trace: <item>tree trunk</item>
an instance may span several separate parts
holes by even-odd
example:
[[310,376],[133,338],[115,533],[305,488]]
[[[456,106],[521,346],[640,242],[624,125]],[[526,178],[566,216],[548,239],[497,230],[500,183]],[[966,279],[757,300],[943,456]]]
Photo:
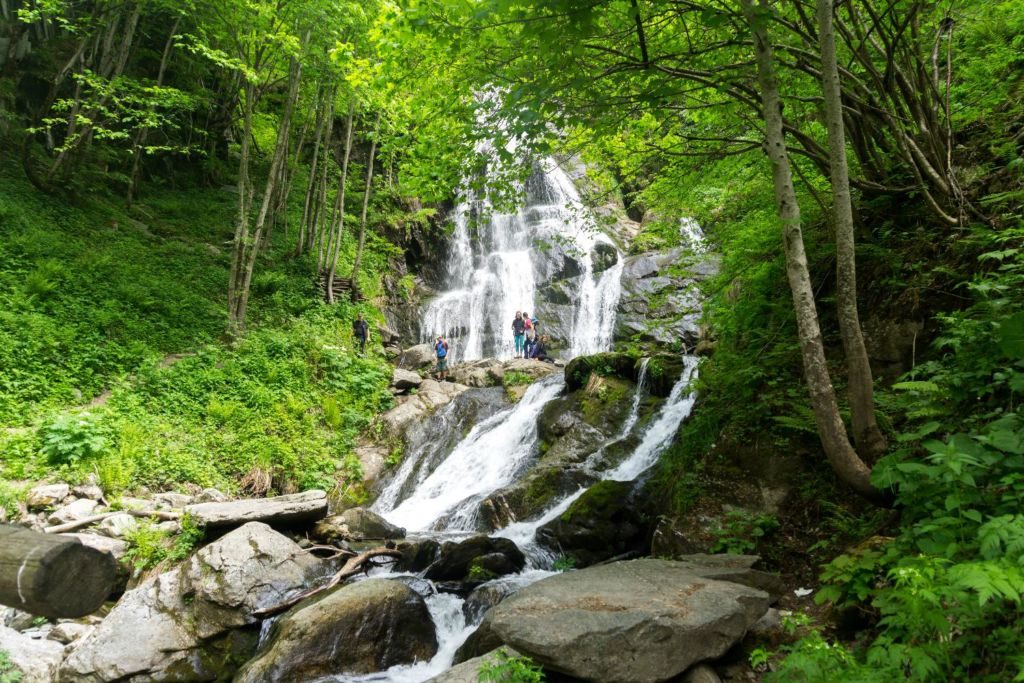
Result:
[[380,113],[374,129],[374,135],[369,154],[366,181],[360,221],[358,244],[353,266],[351,295],[352,301],[358,300],[360,293],[358,281],[365,241],[368,206],[371,194],[374,169],[374,162],[380,125]]
[[354,128],[355,100],[354,95],[349,108],[346,126],[346,141],[338,192],[339,213],[334,231],[336,234],[334,240],[333,253],[329,254],[330,262],[326,278],[326,294],[329,304],[334,302],[333,286],[339,257],[344,237],[345,213],[345,198],[348,168],[351,154]]
[[243,130],[240,145],[240,153],[238,187],[239,195],[239,208],[234,236],[228,290],[229,326],[229,335],[233,337],[241,334],[244,326],[244,311],[240,316],[241,309],[240,305],[242,274],[245,261],[245,244],[249,236],[250,207],[251,203],[251,183],[249,177],[249,164],[255,92],[255,86],[247,80],[244,90],[245,101],[243,105]]
[[117,563],[110,554],[85,546],[77,539],[42,534],[11,525],[0,525],[0,603],[38,615],[54,618],[76,618],[92,613],[100,607],[113,590],[117,572]]
[[788,278],[794,302],[798,335],[805,376],[819,435],[827,458],[840,480],[865,497],[876,499],[881,495],[870,483],[870,471],[850,444],[840,414],[833,386],[829,375],[802,235],[800,210],[796,198],[783,130],[782,110],[771,47],[767,32],[771,10],[767,0],[761,0],[756,9],[753,0],[741,0],[744,15],[752,31],[757,65],[758,79],[762,94],[765,129],[765,151],[771,163],[774,189],[780,219],[783,225],[783,238]]
[[887,448],[887,443],[876,422],[873,394],[873,379],[858,314],[854,225],[847,158],[842,105],[833,22],[833,0],[816,0],[822,63],[822,81],[828,137],[836,244],[837,270],[837,304],[839,325],[847,363],[849,400],[851,409],[854,439],[858,449],[870,458],[879,457]]

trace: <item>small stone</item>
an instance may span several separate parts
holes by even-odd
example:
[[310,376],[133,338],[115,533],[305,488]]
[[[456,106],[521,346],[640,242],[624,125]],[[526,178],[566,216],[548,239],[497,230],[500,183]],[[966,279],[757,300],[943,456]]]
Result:
[[721,680],[717,673],[709,666],[705,664],[700,664],[688,670],[681,679],[681,683],[721,683]]
[[172,509],[185,507],[193,502],[192,496],[173,492],[166,492],[154,495],[154,500],[159,507],[172,508]]
[[111,538],[120,539],[137,528],[139,523],[137,519],[128,513],[118,513],[100,521],[95,529],[100,533]]
[[96,509],[98,504],[96,500],[82,498],[61,507],[57,509],[47,517],[47,521],[53,525],[57,525],[80,520],[92,515]]
[[196,497],[196,502],[200,503],[215,502],[225,502],[229,500],[228,496],[215,488],[206,488]]
[[168,520],[158,523],[156,526],[157,530],[167,534],[176,534],[180,532],[181,526],[179,522],[174,520]]
[[133,497],[121,497],[118,501],[123,509],[142,511],[151,511],[156,509],[156,504],[154,501],[146,499]]
[[764,638],[771,637],[779,633],[781,629],[781,621],[778,609],[774,608],[770,608],[758,621],[751,625],[749,632],[756,636]]
[[75,496],[79,498],[97,501],[103,498],[104,494],[102,489],[98,486],[93,484],[85,484],[73,488],[72,491]]
[[1,614],[0,621],[0,626],[5,626],[17,631],[21,631],[31,629],[36,618],[34,615],[14,608],[5,608]]
[[29,510],[34,511],[59,504],[70,494],[70,487],[66,484],[60,483],[56,484],[44,485],[33,487],[28,493],[26,499],[26,503]]

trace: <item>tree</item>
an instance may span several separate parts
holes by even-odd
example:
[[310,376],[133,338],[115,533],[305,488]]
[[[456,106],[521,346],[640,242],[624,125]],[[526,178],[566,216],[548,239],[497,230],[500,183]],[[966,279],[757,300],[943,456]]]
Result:
[[760,0],[755,7],[754,0],[741,0],[743,11],[753,37],[759,84],[761,88],[765,129],[765,151],[770,161],[779,217],[782,223],[787,272],[795,309],[804,373],[819,435],[827,458],[841,480],[862,495],[878,499],[879,493],[870,482],[870,471],[849,442],[829,374],[803,241],[800,210],[797,200],[786,146],[779,89],[767,27],[771,19],[771,9],[766,0]]

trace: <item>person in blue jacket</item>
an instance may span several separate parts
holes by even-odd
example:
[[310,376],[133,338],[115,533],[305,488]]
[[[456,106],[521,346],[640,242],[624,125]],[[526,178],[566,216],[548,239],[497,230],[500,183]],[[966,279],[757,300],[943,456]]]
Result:
[[438,335],[434,347],[435,354],[437,359],[436,371],[439,381],[446,381],[448,369],[447,359],[449,348],[448,344],[444,339],[442,335]]

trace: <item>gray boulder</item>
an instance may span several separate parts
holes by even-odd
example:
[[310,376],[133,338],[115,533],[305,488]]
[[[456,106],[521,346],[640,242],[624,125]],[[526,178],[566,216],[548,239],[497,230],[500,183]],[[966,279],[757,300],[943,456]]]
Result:
[[64,646],[52,640],[35,639],[5,626],[0,626],[0,651],[6,652],[11,662],[21,673],[20,683],[50,683],[55,680],[64,652]]
[[605,480],[593,485],[562,514],[538,529],[537,540],[548,548],[572,558],[579,568],[632,552],[638,553],[645,548],[648,526],[631,500],[634,483]]
[[428,343],[424,343],[409,348],[403,351],[399,357],[397,363],[397,367],[404,369],[415,370],[432,365],[435,361],[434,351],[432,345]]
[[95,627],[91,625],[72,621],[57,623],[50,631],[47,637],[50,640],[63,644],[68,644],[80,639],[92,631]]
[[401,437],[408,428],[424,419],[439,408],[449,403],[458,396],[469,389],[466,385],[452,382],[440,382],[428,379],[423,381],[415,395],[399,397],[400,403],[379,417],[392,435]]
[[495,639],[528,655],[543,666],[589,681],[652,683],[668,680],[700,662],[722,656],[768,609],[769,597],[766,593],[737,584],[701,578],[680,562],[645,559],[597,566],[544,579],[505,599],[488,613],[480,630],[494,635],[480,640],[492,646]]
[[696,553],[698,554],[683,555],[676,558],[680,563],[694,573],[701,577],[740,584],[766,592],[771,596],[772,605],[780,599],[785,590],[784,583],[780,577],[754,568],[760,563],[761,558],[755,555],[717,554]]
[[42,485],[31,488],[26,497],[26,505],[29,511],[35,511],[60,504],[70,494],[70,489],[69,485],[62,483],[56,484]]
[[300,493],[261,499],[248,499],[225,502],[199,503],[185,506],[185,510],[199,526],[216,527],[225,527],[236,526],[250,522],[263,522],[269,524],[287,525],[318,520],[326,515],[328,504],[326,492],[319,490],[311,490]]
[[97,524],[95,528],[99,533],[114,539],[120,539],[137,528],[139,524],[138,519],[127,513],[119,513],[103,519]]
[[163,680],[198,681],[222,679],[250,656],[256,645],[253,633],[233,630],[254,622],[252,611],[273,605],[303,589],[316,572],[320,562],[265,524],[249,523],[200,550],[186,565],[157,576],[127,592],[95,630],[74,644],[74,649],[61,668],[61,681],[87,682]]
[[268,640],[257,656],[245,665],[235,678],[235,683],[255,683],[309,680],[340,673],[361,674],[381,671],[395,665],[429,660],[437,652],[437,642],[429,612],[422,597],[402,582],[379,579],[369,579],[333,589],[299,604],[275,623]]
[[103,491],[97,484],[85,484],[74,487],[72,491],[73,495],[79,498],[86,498],[98,501],[103,498]]
[[185,507],[193,502],[193,497],[189,495],[173,492],[165,492],[154,495],[153,499],[159,507],[175,509]]
[[332,516],[318,522],[314,529],[313,534],[317,539],[328,542],[341,541],[352,541],[401,539],[405,537],[405,529],[392,524],[379,515],[365,508],[352,508],[337,515]]
[[391,386],[400,391],[406,391],[417,388],[422,384],[423,380],[416,372],[399,368],[395,368],[393,371]]
[[96,510],[98,504],[96,500],[84,498],[74,501],[55,510],[48,516],[47,520],[48,524],[57,525],[80,520],[92,515]]

